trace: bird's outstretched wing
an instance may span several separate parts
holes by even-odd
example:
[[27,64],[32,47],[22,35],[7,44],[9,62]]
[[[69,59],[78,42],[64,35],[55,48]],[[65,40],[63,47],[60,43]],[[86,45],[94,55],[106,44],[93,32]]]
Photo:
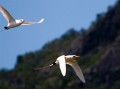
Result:
[[74,70],[79,78],[81,81],[82,79],[83,84],[84,83],[86,82],[81,69],[77,62],[75,60],[67,63],[67,64],[71,65]]
[[44,20],[44,19],[43,17],[40,21],[36,22],[27,22],[25,21],[21,24],[24,25],[28,25],[35,24],[39,24],[43,22]]
[[59,64],[60,69],[63,76],[67,75],[66,74],[66,63],[65,56],[63,55],[59,57],[58,56],[57,60]]
[[8,23],[16,21],[15,20],[10,14],[4,7],[0,6],[0,11],[3,15],[4,16]]

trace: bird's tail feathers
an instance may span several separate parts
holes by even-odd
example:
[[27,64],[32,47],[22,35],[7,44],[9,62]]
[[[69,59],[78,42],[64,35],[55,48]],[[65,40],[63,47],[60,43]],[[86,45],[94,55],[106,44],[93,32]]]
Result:
[[50,65],[42,67],[35,68],[34,70],[39,70],[48,68],[53,66],[53,64]]

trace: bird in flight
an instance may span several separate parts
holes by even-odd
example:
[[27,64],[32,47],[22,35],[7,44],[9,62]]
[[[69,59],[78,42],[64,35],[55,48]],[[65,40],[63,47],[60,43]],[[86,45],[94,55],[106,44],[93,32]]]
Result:
[[44,20],[44,19],[43,17],[40,21],[36,22],[27,22],[23,19],[19,19],[19,20],[14,19],[6,9],[2,6],[0,6],[0,11],[7,21],[8,23],[8,25],[4,27],[4,30],[7,30],[11,28],[17,27],[21,25],[25,25],[38,24],[43,22]]
[[43,67],[39,68],[35,68],[34,70],[38,70],[49,67],[53,66],[57,64],[59,64],[60,69],[63,76],[67,75],[66,74],[66,64],[70,65],[74,70],[76,74],[83,83],[85,83],[86,82],[81,69],[76,60],[74,59],[80,58],[80,56],[72,55],[65,55],[67,56],[63,55],[61,56],[59,56],[55,62],[50,65]]

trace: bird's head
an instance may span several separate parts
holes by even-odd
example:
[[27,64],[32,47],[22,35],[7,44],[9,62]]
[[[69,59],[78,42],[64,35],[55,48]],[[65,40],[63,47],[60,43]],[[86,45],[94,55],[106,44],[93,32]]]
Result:
[[68,59],[73,59],[80,58],[80,56],[74,55],[66,55],[65,57]]
[[23,23],[26,21],[23,19],[19,20]]

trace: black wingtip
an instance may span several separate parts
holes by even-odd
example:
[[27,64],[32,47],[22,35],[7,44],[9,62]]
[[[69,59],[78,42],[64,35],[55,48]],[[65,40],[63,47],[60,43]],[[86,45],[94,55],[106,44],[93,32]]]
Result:
[[9,28],[5,26],[4,29],[6,30],[10,29]]

